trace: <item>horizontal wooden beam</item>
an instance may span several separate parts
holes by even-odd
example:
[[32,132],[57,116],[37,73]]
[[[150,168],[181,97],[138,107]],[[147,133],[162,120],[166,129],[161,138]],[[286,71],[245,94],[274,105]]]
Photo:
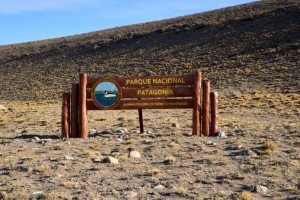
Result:
[[191,75],[173,76],[144,76],[140,77],[136,76],[130,77],[122,77],[102,78],[95,78],[89,77],[87,82],[87,86],[88,88],[92,88],[98,81],[113,80],[117,82],[121,87],[134,87],[161,86],[165,86],[186,85],[193,85],[193,74],[189,74]]
[[[193,87],[180,86],[176,87],[172,86],[174,87],[161,87],[141,88],[122,88],[122,98],[152,98],[171,97],[191,97],[194,95],[194,91]],[[87,89],[87,99],[92,99],[92,91],[89,89]]]
[[[181,99],[183,98],[180,99],[135,99],[137,100],[131,99],[130,100],[122,99],[120,102],[116,107],[112,108],[114,110],[120,110],[141,109],[174,109],[193,108],[194,103],[192,98]],[[105,110],[105,109],[97,107],[92,100],[88,100],[87,103],[87,110]]]

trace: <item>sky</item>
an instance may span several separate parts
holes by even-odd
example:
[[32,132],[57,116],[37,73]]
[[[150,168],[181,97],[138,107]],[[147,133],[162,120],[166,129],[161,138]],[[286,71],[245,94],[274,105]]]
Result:
[[0,0],[0,45],[4,45],[25,42],[62,37],[107,29],[117,27],[134,24],[154,21],[203,12],[216,9],[255,1],[252,0],[160,0]]

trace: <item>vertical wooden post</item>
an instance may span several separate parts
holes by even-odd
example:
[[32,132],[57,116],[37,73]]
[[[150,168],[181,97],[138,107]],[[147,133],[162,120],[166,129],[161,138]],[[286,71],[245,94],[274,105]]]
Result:
[[62,108],[61,125],[62,128],[61,137],[67,138],[69,137],[70,127],[70,94],[68,93],[63,93],[62,96]]
[[138,109],[139,118],[140,132],[140,133],[144,133],[143,117],[142,109]]
[[211,131],[210,135],[213,136],[217,136],[218,131],[219,133],[218,120],[218,93],[216,92],[212,92],[210,93],[211,103]]
[[87,114],[86,98],[87,80],[87,74],[85,73],[80,75],[79,90],[79,128],[79,137],[81,138],[85,138],[88,136],[88,132],[87,125],[88,127]]
[[202,74],[200,71],[196,71],[194,75],[194,99],[193,116],[193,135],[200,136],[201,132],[200,120],[201,114],[200,116],[201,110],[200,102],[201,98],[201,90]]
[[76,83],[72,84],[71,97],[71,132],[70,137],[74,138],[79,137],[79,132],[78,115],[78,110],[79,92],[79,84],[74,84]]
[[210,131],[209,130],[210,111],[210,82],[208,81],[204,81],[203,90],[203,94],[202,111],[202,134],[205,136],[209,136]]

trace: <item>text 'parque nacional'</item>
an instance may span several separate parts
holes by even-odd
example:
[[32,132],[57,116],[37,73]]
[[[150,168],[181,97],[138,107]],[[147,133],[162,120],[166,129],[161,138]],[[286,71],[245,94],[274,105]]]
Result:
[[167,78],[157,78],[139,79],[130,79],[126,80],[126,85],[153,85],[158,84],[156,85],[163,84],[185,84],[185,79],[181,77],[177,77],[169,78],[165,77]]

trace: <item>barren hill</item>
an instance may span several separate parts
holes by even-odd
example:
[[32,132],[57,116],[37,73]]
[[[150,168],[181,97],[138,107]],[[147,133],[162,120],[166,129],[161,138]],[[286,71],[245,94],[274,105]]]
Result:
[[[300,186],[300,134],[299,129],[300,107],[300,0],[269,0],[166,20],[117,28],[68,37],[0,47],[0,199],[177,199],[223,199],[227,200],[248,199],[276,199],[299,200]],[[211,80],[213,89],[219,93],[219,122],[223,137],[192,137],[192,109],[148,110],[143,111],[146,132],[142,134],[138,131],[139,126],[137,111],[88,111],[89,127],[89,138],[85,139],[78,138],[60,139],[61,127],[61,92],[69,90],[72,82],[78,82],[79,72],[86,72],[90,75],[102,77],[136,75],[179,74],[190,73],[197,69],[202,70],[205,78]],[[141,153],[141,158],[135,159],[129,156],[128,148],[133,148]],[[113,156],[119,164],[104,163],[108,156]]]
[[274,92],[287,93],[299,93],[300,55],[300,5],[298,0],[291,1],[264,1],[166,20],[116,28],[107,30],[51,40],[47,40],[6,46],[0,46],[0,100],[11,100],[58,99],[62,91],[68,91],[71,83],[78,80],[79,71],[84,71],[91,75],[101,77],[135,75],[175,74],[189,73],[199,68],[204,72],[204,76],[212,81],[214,88],[223,89],[230,88],[243,91],[255,88],[264,88]]

